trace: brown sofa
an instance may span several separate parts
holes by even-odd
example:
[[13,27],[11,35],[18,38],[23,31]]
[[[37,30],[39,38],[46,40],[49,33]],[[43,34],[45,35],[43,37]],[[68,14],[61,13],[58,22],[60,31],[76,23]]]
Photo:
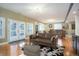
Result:
[[43,32],[45,33],[38,33],[38,35],[34,34],[36,35],[31,35],[30,38],[32,43],[39,45],[41,45],[49,47],[56,48],[56,43],[57,41],[55,37],[55,32],[54,31],[50,31],[47,33]]

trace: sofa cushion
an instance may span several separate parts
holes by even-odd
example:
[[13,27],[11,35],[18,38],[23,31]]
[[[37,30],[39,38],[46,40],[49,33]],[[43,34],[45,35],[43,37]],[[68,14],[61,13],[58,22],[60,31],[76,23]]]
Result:
[[33,41],[40,43],[38,42],[47,43],[51,44],[53,42],[51,40],[41,39],[37,39]]

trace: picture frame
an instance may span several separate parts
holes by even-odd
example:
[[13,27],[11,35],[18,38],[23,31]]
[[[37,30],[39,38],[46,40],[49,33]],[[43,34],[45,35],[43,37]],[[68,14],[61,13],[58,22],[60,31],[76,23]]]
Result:
[[52,24],[49,24],[49,28],[52,28]]
[[72,30],[75,30],[75,23],[73,23],[72,25],[71,23]]

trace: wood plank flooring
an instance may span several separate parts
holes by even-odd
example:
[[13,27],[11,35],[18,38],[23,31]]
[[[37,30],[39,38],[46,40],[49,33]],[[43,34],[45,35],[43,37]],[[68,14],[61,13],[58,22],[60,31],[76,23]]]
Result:
[[73,43],[72,38],[66,37],[63,39],[63,45],[65,46],[64,53],[65,56],[75,56],[76,54],[75,55],[75,50],[73,48]]
[[16,44],[5,44],[0,47],[0,55],[3,56],[17,56],[21,54],[22,52],[22,51],[19,46],[17,42]]
[[[15,44],[5,44],[1,46],[0,47],[0,55],[3,56],[17,56],[23,53],[22,52],[22,51],[20,47],[19,48],[19,43],[16,42]],[[64,55],[67,56],[74,56],[75,54],[75,52],[72,46],[72,39],[67,37],[63,39],[63,43],[65,47],[64,51]]]

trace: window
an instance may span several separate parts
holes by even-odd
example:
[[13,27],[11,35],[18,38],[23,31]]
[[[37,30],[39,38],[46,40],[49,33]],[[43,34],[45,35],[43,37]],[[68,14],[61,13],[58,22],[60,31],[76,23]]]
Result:
[[40,23],[38,26],[38,30],[39,32],[43,32],[45,29],[45,28],[44,24]]
[[62,24],[58,23],[56,24],[54,24],[54,29],[57,30],[61,30],[62,28]]
[[20,21],[18,25],[19,25],[19,30],[18,28],[19,32],[19,38],[20,40],[25,38],[25,22]]
[[31,23],[27,23],[27,33],[25,34],[29,35],[33,34],[33,24]]
[[18,25],[18,22],[12,19],[8,19],[8,24],[7,22],[8,28],[6,29],[8,29],[7,33],[8,37],[8,41],[11,42],[18,40],[18,34],[17,36],[18,32],[17,34],[18,28],[16,27],[18,27],[17,23]]
[[1,17],[0,18],[0,38],[4,38],[5,36],[5,18]]
[[25,37],[25,22],[13,20],[14,19],[8,19],[8,24],[7,22],[8,28],[7,27],[8,31],[7,33],[8,37],[8,41],[11,42],[18,40],[24,39]]

